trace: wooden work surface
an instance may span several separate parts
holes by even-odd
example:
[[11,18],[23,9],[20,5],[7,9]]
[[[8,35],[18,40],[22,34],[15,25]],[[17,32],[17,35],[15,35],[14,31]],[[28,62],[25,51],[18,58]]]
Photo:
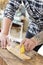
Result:
[[8,51],[7,49],[1,49],[0,47],[0,65],[43,65],[43,57],[39,55],[36,53],[31,59],[27,61],[23,61],[18,58],[9,52]]
[[[35,55],[33,51],[34,56],[29,60],[27,61],[23,61],[18,58],[12,54],[6,49],[2,49],[0,46],[0,65],[43,65],[43,57],[37,54],[36,52]],[[14,28],[11,32],[11,33],[14,37],[13,33],[14,35]],[[32,54],[32,53],[31,52],[31,54]]]

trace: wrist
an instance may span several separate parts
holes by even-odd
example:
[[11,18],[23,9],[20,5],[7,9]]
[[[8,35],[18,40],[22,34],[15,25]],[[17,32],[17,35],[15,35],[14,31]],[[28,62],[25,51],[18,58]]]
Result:
[[1,33],[4,35],[8,35],[8,31],[4,29],[0,31],[2,32]]
[[7,36],[8,34],[9,33],[3,32],[1,32],[1,34]]
[[34,43],[36,46],[39,45],[39,41],[36,40],[38,39],[35,39],[34,37],[30,39],[34,42]]

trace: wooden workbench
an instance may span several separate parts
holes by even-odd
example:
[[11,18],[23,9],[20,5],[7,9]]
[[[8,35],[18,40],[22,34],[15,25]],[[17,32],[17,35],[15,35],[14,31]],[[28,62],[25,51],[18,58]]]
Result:
[[[0,65],[43,65],[43,57],[36,53],[35,52],[35,55],[33,51],[34,56],[29,60],[27,61],[23,61],[18,58],[12,54],[6,49],[2,49],[0,46]],[[15,36],[14,35],[14,28],[11,32],[11,35]],[[32,53],[31,52],[31,54],[32,54]]]
[[18,58],[9,52],[7,51],[9,50],[0,48],[0,65],[43,65],[43,57],[39,55],[36,53],[31,59],[27,61],[23,61]]

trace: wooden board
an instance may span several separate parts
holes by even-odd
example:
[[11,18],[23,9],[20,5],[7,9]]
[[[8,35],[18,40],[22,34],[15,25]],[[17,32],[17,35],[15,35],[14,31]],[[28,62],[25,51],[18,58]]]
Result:
[[0,65],[8,65],[6,63],[0,55]]
[[20,53],[20,49],[19,45],[18,45],[14,47],[10,46],[7,46],[8,51],[9,51],[16,56],[22,60],[28,60],[32,58],[28,56],[24,53],[22,54]]
[[[4,62],[4,65],[43,65],[43,57],[38,54],[37,53],[28,62],[27,61],[23,61],[16,57],[15,55],[11,54],[7,49],[2,49],[2,48],[0,48],[0,61],[1,61],[0,65],[1,65],[2,62]],[[35,52],[31,52],[30,55],[35,53]],[[2,60],[2,61],[1,60]],[[4,61],[5,61],[5,62]],[[3,65],[3,64],[2,65]]]

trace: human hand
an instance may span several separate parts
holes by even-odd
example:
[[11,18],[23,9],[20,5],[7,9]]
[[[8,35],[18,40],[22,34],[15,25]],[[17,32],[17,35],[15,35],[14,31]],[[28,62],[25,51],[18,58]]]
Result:
[[34,49],[38,44],[38,42],[33,38],[30,39],[26,38],[20,43],[20,47],[21,47],[23,43],[26,51],[30,51]]
[[9,40],[7,36],[7,35],[1,33],[0,36],[0,45],[2,48],[6,48],[7,44],[10,45],[8,42],[9,42]]

